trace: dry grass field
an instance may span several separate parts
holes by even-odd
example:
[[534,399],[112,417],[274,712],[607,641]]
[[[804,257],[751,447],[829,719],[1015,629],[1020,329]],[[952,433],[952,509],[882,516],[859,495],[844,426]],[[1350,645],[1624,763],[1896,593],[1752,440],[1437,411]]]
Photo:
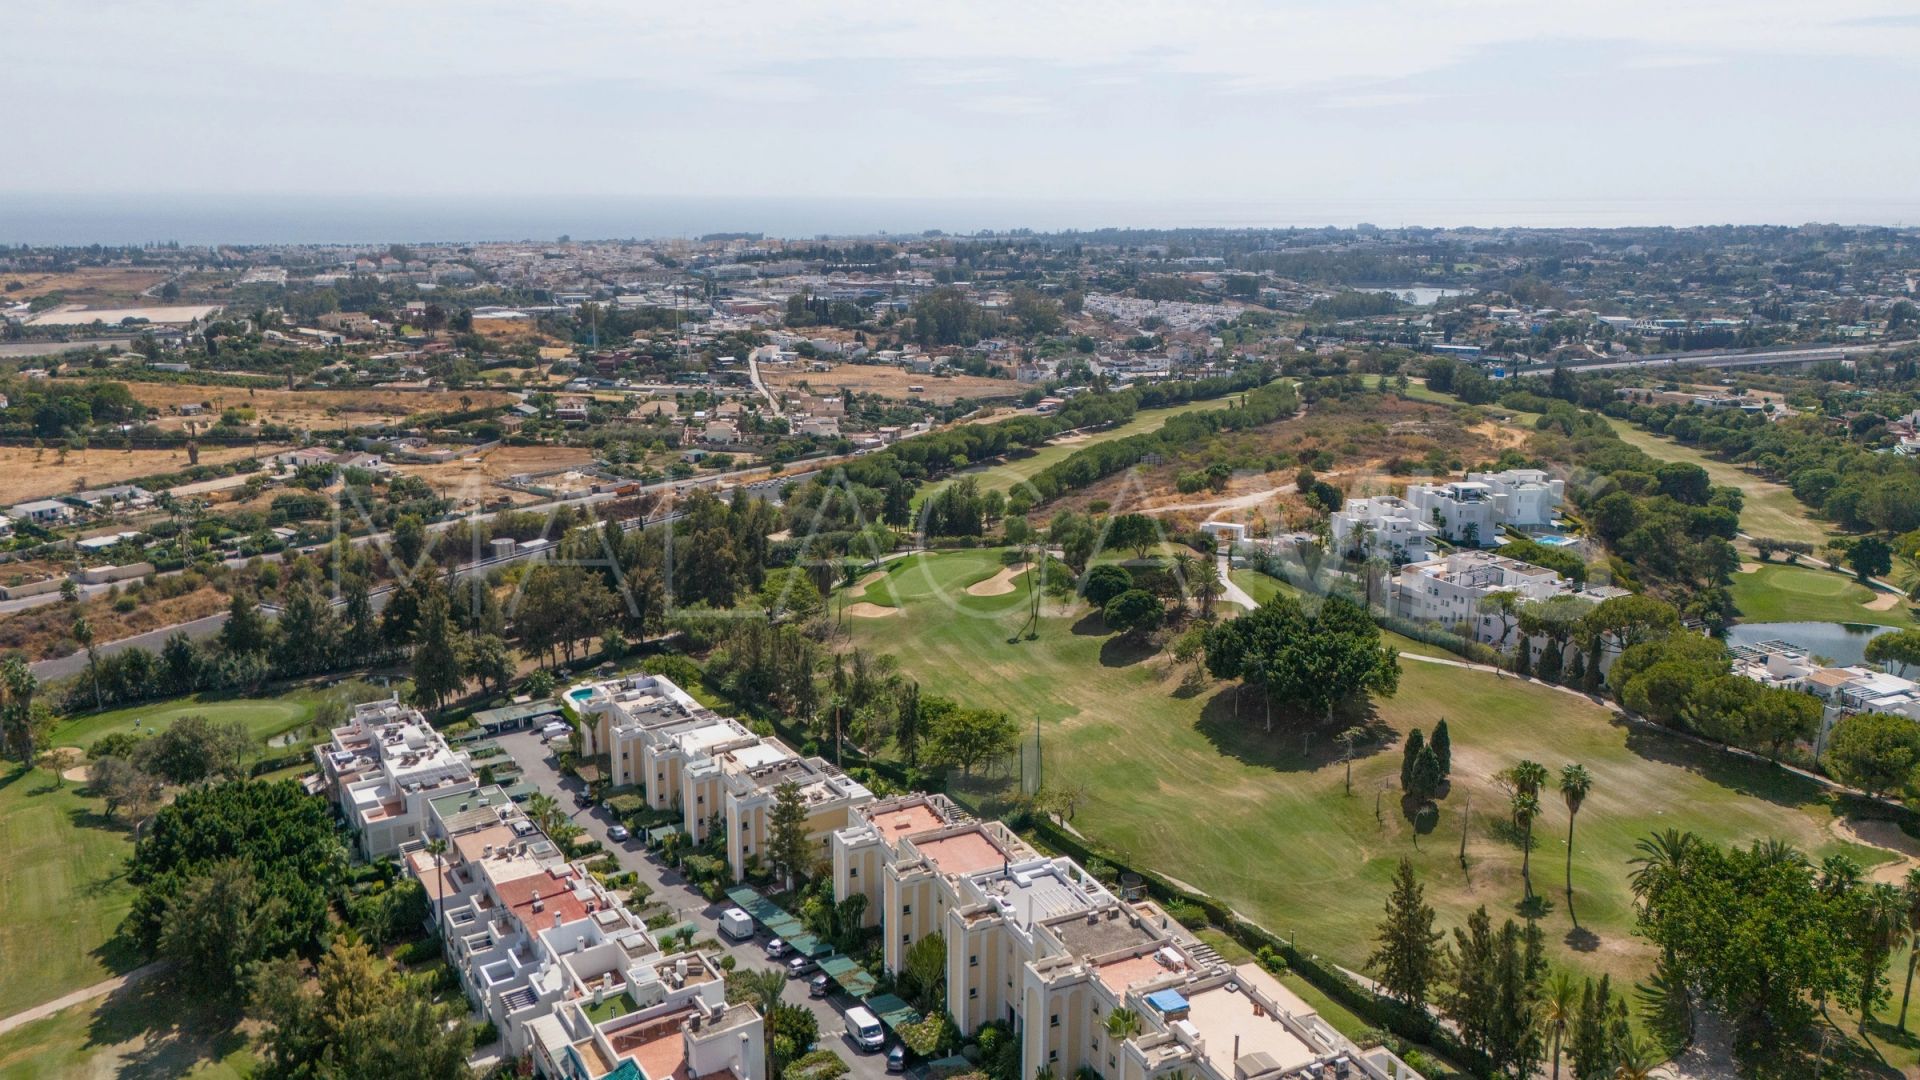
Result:
[[[104,306],[108,303],[135,300],[145,290],[166,281],[170,275],[165,271],[148,268],[124,267],[89,267],[59,273],[19,272],[0,275],[0,288],[9,289],[4,295],[10,299],[21,300],[57,293],[69,302],[84,302],[91,306]],[[16,281],[22,285],[20,289],[10,289]]]
[[[0,504],[10,505],[18,502],[61,495],[85,488],[98,487],[187,468],[189,462],[185,449],[127,451],[98,448],[68,453],[63,463],[56,448],[39,450],[29,447],[0,447]],[[289,447],[263,445],[251,447],[202,447],[199,459],[206,466],[267,455]]]
[[295,427],[328,429],[360,424],[390,421],[425,412],[450,412],[470,407],[503,406],[514,399],[503,393],[483,390],[423,392],[388,390],[292,391],[268,387],[246,388],[175,383],[131,383],[130,388],[138,401],[160,409],[166,414],[157,421],[161,427],[180,428],[186,420],[173,412],[179,404],[205,404],[215,416],[226,408],[253,408],[260,421],[284,424]]
[[594,460],[592,451],[584,448],[544,446],[517,447],[501,446],[477,455],[437,464],[396,463],[395,470],[423,479],[442,495],[457,500],[489,504],[502,496],[509,496],[516,505],[540,501],[538,497],[497,487],[494,482],[519,474],[586,465]]
[[[861,394],[880,394],[888,398],[946,404],[961,400],[1018,397],[1028,386],[1009,379],[991,379],[964,375],[944,377],[912,373],[896,367],[842,363],[827,372],[812,371],[800,365],[784,370],[773,367],[763,369],[763,379],[775,393],[785,390],[806,390],[818,394],[832,394],[844,387]],[[924,386],[924,393],[910,393],[908,386]]]

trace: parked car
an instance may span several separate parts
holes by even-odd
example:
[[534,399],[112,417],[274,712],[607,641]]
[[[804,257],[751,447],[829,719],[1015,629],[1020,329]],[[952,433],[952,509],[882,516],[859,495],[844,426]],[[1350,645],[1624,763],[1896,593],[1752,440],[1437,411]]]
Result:
[[830,994],[832,983],[830,976],[823,973],[814,976],[809,983],[809,996],[815,998],[825,998]]
[[886,1058],[886,1071],[890,1073],[904,1073],[906,1062],[906,1051],[903,1044],[895,1044],[888,1052]]
[[791,947],[780,938],[776,937],[769,940],[766,945],[766,954],[769,958],[778,959],[785,956],[791,951]]
[[592,804],[591,796],[583,790],[573,792],[573,800],[576,805],[583,808],[590,807]]
[[610,839],[616,842],[624,842],[630,839],[631,834],[627,828],[621,825],[614,825],[609,827],[608,831],[608,835]]
[[789,977],[796,978],[805,976],[816,971],[818,966],[812,958],[797,954],[788,961],[786,968]]

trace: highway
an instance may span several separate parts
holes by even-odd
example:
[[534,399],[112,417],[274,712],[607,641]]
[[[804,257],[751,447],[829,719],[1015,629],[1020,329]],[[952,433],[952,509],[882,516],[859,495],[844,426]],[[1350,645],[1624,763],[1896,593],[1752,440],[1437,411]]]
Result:
[[1549,374],[1558,367],[1574,373],[1677,367],[1703,367],[1732,368],[1804,363],[1852,358],[1888,351],[1909,343],[1883,342],[1853,345],[1827,345],[1745,350],[1717,350],[1630,356],[1617,360],[1602,360],[1556,365],[1540,365],[1511,371],[1510,376]]

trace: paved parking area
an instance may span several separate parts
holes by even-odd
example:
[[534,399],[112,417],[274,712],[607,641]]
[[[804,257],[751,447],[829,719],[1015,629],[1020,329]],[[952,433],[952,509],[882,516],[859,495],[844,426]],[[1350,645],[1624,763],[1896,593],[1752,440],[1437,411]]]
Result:
[[[606,830],[616,823],[611,815],[599,807],[583,808],[576,800],[585,785],[557,771],[553,758],[534,730],[501,734],[493,740],[524,770],[525,780],[558,799],[574,821],[611,853],[623,869],[631,870],[654,890],[652,900],[671,906],[700,928],[702,938],[716,939],[740,967],[774,967],[779,963],[766,957],[764,946],[769,935],[760,927],[752,940],[734,943],[718,932],[717,915],[732,904],[726,901],[711,904],[676,871],[650,857],[638,837],[619,844],[611,840]],[[809,1008],[818,1017],[821,1047],[833,1050],[848,1062],[855,1080],[886,1080],[884,1053],[863,1053],[845,1035],[842,1011],[859,1002],[838,992],[826,999],[809,998],[805,979],[790,979],[782,1000]]]

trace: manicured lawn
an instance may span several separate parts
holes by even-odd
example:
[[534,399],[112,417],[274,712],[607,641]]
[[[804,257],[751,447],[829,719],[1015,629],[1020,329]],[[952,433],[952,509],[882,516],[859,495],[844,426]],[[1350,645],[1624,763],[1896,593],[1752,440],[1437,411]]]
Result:
[[228,1019],[185,1002],[179,991],[158,978],[103,999],[78,1005],[0,1036],[0,1076],[12,1080],[64,1080],[71,1077],[185,1077],[194,1080],[240,1080],[253,1074],[256,1061],[246,1038]]
[[[1399,694],[1350,719],[1368,725],[1376,737],[1353,765],[1353,793],[1345,795],[1338,745],[1324,732],[1308,737],[1283,718],[1266,734],[1253,698],[1236,714],[1236,693],[1220,683],[1179,697],[1180,674],[1165,656],[1150,656],[1107,633],[1097,617],[1047,604],[1036,640],[1008,644],[1024,618],[1025,590],[994,597],[969,596],[964,588],[999,571],[998,552],[982,551],[907,558],[882,584],[901,615],[850,619],[855,645],[894,656],[930,692],[1009,711],[1026,731],[1038,726],[1042,754],[1026,754],[1026,780],[1077,781],[1090,792],[1073,825],[1133,861],[1198,885],[1305,948],[1357,969],[1367,954],[1396,862],[1411,857],[1447,927],[1483,903],[1498,915],[1517,914],[1523,891],[1518,843],[1504,827],[1506,798],[1492,775],[1524,757],[1549,766],[1581,761],[1596,780],[1581,816],[1574,865],[1576,928],[1561,890],[1567,814],[1550,791],[1534,837],[1533,880],[1551,908],[1542,919],[1555,961],[1635,980],[1651,970],[1650,950],[1633,934],[1627,873],[1635,842],[1653,831],[1674,826],[1722,843],[1780,836],[1818,857],[1844,850],[1866,864],[1885,861],[1885,853],[1840,842],[1829,830],[1832,814],[1819,790],[1786,774],[1623,724],[1584,697],[1449,666],[1404,662]],[[1397,781],[1402,737],[1414,726],[1430,729],[1443,716],[1453,731],[1454,784],[1429,835],[1418,838],[1387,785]],[[1465,870],[1458,856],[1471,802]]]
[[77,717],[57,727],[52,736],[53,745],[88,747],[101,737],[113,732],[155,733],[182,716],[198,714],[217,722],[240,721],[262,742],[309,722],[320,695],[301,687],[270,698],[242,698],[223,695],[204,694],[126,707]]
[[[1083,448],[1103,442],[1158,430],[1172,417],[1188,412],[1222,408],[1238,399],[1236,395],[1165,408],[1140,411],[1126,423],[1070,441],[1052,443],[1024,456],[1015,456],[1003,463],[991,464],[968,470],[962,474],[975,476],[982,491],[995,490],[1009,492],[1048,466]],[[923,486],[915,496],[915,505],[942,489],[946,482]]]
[[1819,522],[1786,486],[1756,476],[1736,465],[1718,460],[1699,450],[1637,428],[1626,421],[1609,417],[1608,421],[1622,440],[1661,460],[1686,462],[1702,466],[1714,484],[1738,487],[1745,493],[1745,500],[1740,515],[1740,530],[1752,536],[1803,541],[1817,545],[1824,544],[1835,532],[1830,525]]
[[1732,594],[1742,622],[1823,621],[1913,627],[1905,600],[1888,609],[1870,610],[1864,605],[1887,594],[1865,587],[1848,576],[1826,570],[1775,563],[1761,566],[1758,570],[1734,574]]
[[0,973],[0,1016],[10,1015],[137,966],[137,960],[109,943],[130,905],[133,891],[124,880],[124,865],[132,849],[131,833],[103,818],[101,801],[82,794],[78,784],[67,782],[58,787],[52,772],[9,765],[0,774]]

